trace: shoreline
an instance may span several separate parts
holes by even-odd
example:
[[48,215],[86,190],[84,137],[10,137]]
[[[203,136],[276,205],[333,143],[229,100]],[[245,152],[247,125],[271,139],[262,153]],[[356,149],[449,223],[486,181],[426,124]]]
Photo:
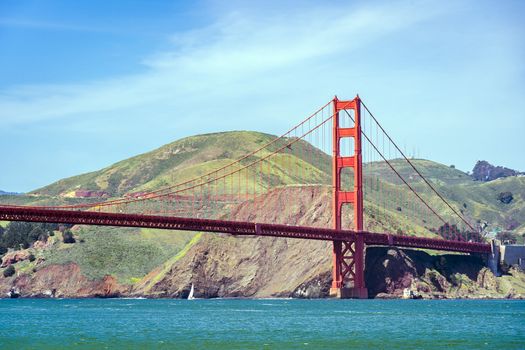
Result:
[[[199,298],[197,298],[189,301],[198,300],[259,300],[263,301],[266,300],[270,301],[273,300],[277,301],[292,300],[373,300],[424,300],[422,301],[431,300],[525,300],[525,296],[520,296],[514,297],[492,297],[488,296],[478,297],[442,297],[428,298],[424,297],[418,298],[405,298],[396,296],[386,297],[379,297],[364,299],[352,299],[322,298],[295,298],[291,297],[275,298],[234,297]],[[38,300],[42,299],[51,300],[78,300],[97,299],[101,300],[105,299],[122,300],[189,300],[184,298],[154,297],[146,297],[108,296],[97,296],[57,297],[35,296],[21,296],[17,297],[1,296],[0,300],[18,299],[31,300]]]

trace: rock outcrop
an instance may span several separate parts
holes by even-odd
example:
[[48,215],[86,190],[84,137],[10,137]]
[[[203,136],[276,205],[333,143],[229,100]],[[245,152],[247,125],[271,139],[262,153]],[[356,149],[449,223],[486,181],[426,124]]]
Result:
[[13,251],[5,254],[3,258],[1,260],[0,268],[4,268],[10,265],[26,260],[28,260],[31,254],[28,250],[21,250],[17,251]]
[[472,176],[474,180],[483,181],[491,181],[499,178],[511,176],[515,176],[521,174],[518,171],[504,167],[499,166],[495,166],[486,161],[482,160],[477,162],[474,167],[472,171]]
[[486,266],[481,256],[456,254],[430,255],[424,251],[412,250],[402,250],[397,248],[377,247],[367,248],[365,275],[367,282],[370,296],[384,298],[401,297],[405,288],[413,291],[418,295],[425,298],[525,298],[525,273],[514,270],[506,276],[496,278]]
[[60,265],[50,265],[42,268],[31,274],[27,273],[20,273],[8,278],[0,277],[0,296],[4,297],[7,296],[9,291],[15,290],[19,293],[21,297],[58,297],[73,298],[96,297],[117,297],[129,294],[129,287],[121,286],[113,276],[106,276],[100,280],[90,280],[82,274],[79,267],[74,263]]

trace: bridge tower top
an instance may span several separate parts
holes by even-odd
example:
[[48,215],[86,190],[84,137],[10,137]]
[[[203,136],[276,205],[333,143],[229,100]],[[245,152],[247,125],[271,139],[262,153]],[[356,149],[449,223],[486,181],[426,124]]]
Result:
[[[342,208],[343,204],[352,204],[354,213],[354,230],[359,231],[363,231],[363,202],[362,169],[361,114],[361,102],[358,95],[352,100],[347,101],[339,100],[336,95],[333,100],[333,146],[332,172],[333,202],[333,229],[342,229]],[[353,191],[345,191],[342,187],[342,172],[344,168],[351,168],[353,171]],[[343,156],[341,153],[341,141],[346,138],[349,138],[351,143],[353,140],[353,154]],[[344,123],[341,122],[343,118],[349,118],[353,123],[353,127],[343,127]],[[348,112],[353,111],[353,116]]]

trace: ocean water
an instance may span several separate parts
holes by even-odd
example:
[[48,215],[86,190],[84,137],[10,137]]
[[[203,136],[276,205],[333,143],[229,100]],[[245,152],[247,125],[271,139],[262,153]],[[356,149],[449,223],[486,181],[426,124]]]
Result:
[[356,349],[364,348],[399,349],[525,349],[525,301],[499,300],[247,300],[224,299],[198,300],[75,299],[71,300],[37,299],[2,299],[0,303],[0,349],[144,349],[148,348],[175,349]]

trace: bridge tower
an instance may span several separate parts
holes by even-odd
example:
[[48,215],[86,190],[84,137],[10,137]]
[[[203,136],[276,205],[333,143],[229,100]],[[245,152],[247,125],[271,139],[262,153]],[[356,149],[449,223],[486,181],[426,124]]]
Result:
[[[358,233],[363,230],[363,209],[362,166],[361,120],[361,102],[359,96],[352,100],[346,101],[339,100],[335,96],[333,100],[333,160],[332,164],[333,208],[333,228],[337,230],[342,229],[342,210],[345,203],[353,206],[354,230]],[[357,234],[356,239],[352,241],[333,241],[333,262],[332,285],[330,291],[330,296],[340,298],[368,298],[364,277],[364,243],[362,235]],[[353,170],[353,191],[344,191],[342,183],[342,171],[346,168]],[[348,142],[353,142],[354,153],[349,155],[341,155],[341,141],[346,138]],[[349,118],[348,113],[353,119],[353,127],[341,127],[343,118]],[[349,287],[347,282],[352,282],[353,286]]]

